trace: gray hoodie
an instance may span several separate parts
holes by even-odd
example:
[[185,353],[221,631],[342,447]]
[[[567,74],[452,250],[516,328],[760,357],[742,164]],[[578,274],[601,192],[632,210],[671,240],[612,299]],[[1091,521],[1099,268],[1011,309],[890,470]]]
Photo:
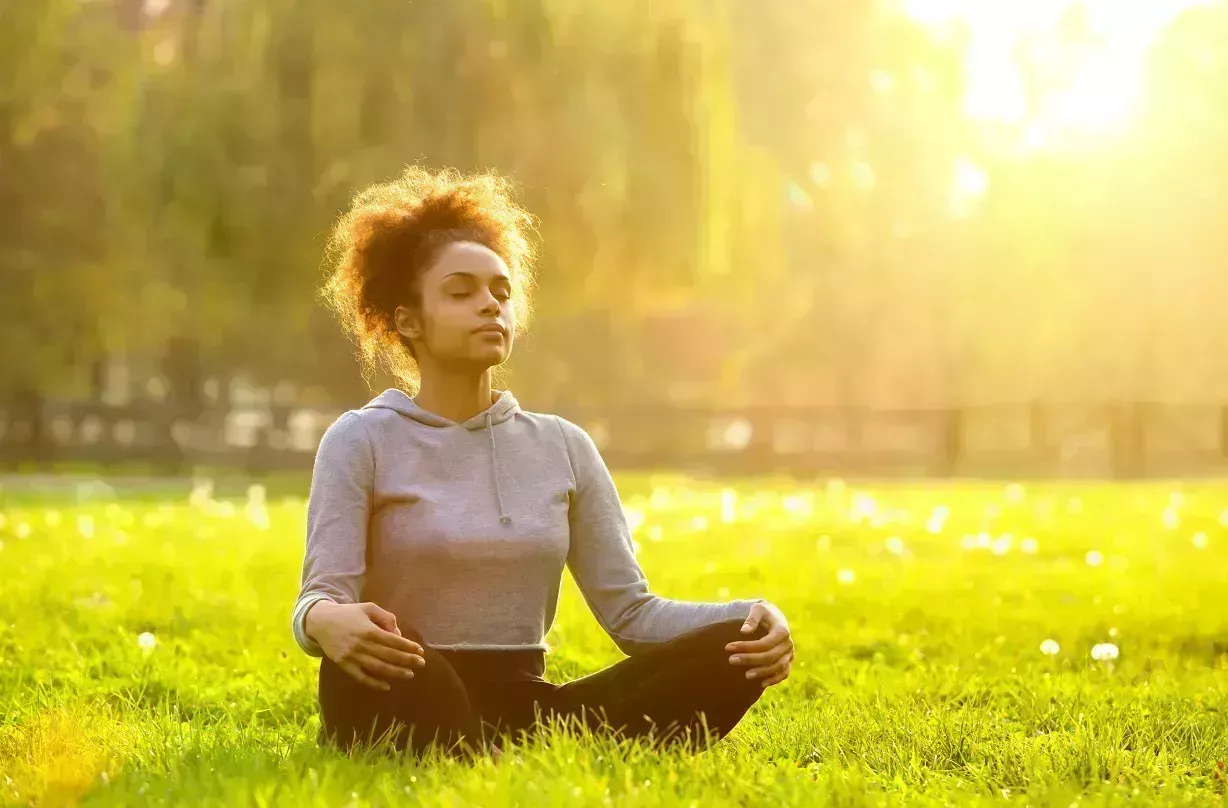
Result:
[[672,600],[652,594],[633,553],[630,533],[613,480],[592,439],[582,428],[558,416],[523,411],[510,391],[495,392],[491,408],[459,424],[423,409],[403,391],[389,388],[360,409],[346,411],[325,431],[317,451],[309,495],[306,546],[301,589],[291,617],[294,638],[307,655],[323,657],[322,648],[304,632],[303,619],[309,606],[321,598],[343,603],[370,601],[396,614],[399,627],[414,626],[429,646],[444,649],[547,649],[544,639],[554,622],[563,568],[566,564],[599,624],[623,652],[631,654],[699,626],[730,618],[744,618],[758,598],[721,603]]

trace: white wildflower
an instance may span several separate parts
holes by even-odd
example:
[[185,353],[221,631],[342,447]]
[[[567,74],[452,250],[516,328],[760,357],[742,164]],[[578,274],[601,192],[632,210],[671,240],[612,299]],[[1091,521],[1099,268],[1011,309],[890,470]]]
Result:
[[1101,662],[1111,662],[1115,660],[1119,657],[1119,649],[1114,643],[1100,643],[1092,647],[1091,655],[1094,660]]

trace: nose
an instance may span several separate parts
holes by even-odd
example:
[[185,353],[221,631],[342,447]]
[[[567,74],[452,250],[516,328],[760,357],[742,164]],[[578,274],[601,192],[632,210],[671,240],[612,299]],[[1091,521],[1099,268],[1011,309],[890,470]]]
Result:
[[482,302],[481,310],[483,314],[492,315],[497,316],[500,310],[500,305],[498,300],[494,295],[487,291]]

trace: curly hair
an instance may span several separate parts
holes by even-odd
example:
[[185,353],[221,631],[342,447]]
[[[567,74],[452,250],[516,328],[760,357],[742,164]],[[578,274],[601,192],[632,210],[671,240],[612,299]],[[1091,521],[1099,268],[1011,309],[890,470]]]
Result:
[[363,380],[370,386],[372,376],[381,365],[406,387],[415,389],[421,378],[411,344],[396,330],[394,312],[398,305],[417,306],[421,302],[417,279],[447,245],[459,241],[476,241],[498,254],[507,265],[512,279],[512,298],[517,310],[517,333],[523,332],[530,320],[535,250],[529,239],[536,219],[513,200],[511,181],[490,171],[466,176],[452,167],[435,173],[411,164],[394,180],[372,185],[358,192],[331,232],[325,251],[330,271],[319,293],[357,345]]

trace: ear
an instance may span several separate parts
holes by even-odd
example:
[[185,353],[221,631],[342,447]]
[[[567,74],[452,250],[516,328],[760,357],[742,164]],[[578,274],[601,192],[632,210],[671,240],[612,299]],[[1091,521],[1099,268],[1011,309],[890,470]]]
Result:
[[394,312],[394,321],[396,329],[402,336],[413,339],[419,339],[421,336],[421,324],[420,319],[414,310],[406,306],[397,306]]

